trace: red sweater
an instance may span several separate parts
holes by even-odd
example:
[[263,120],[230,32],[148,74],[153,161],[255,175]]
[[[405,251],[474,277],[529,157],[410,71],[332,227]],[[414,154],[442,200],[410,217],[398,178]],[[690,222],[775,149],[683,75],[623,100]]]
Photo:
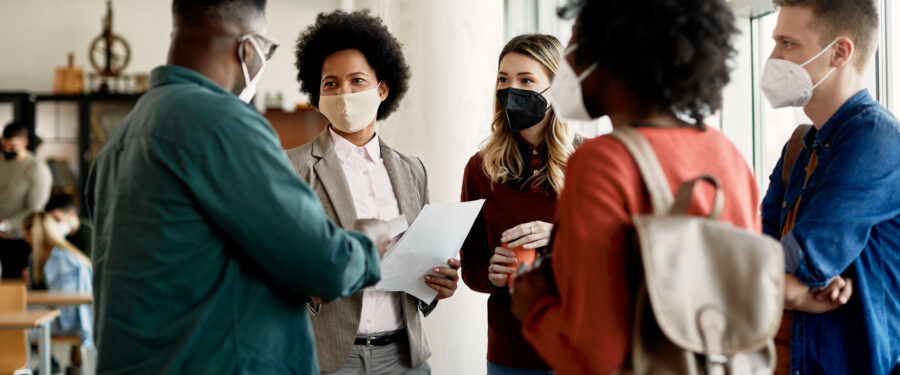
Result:
[[[625,265],[624,237],[632,214],[652,212],[649,199],[634,161],[622,144],[609,135],[587,141],[568,159],[565,187],[562,192],[557,210],[557,225],[553,253],[553,270],[560,297],[550,297],[539,301],[525,322],[524,333],[540,355],[561,375],[574,374],[608,374],[622,367],[629,349],[633,296],[629,295]],[[759,233],[761,225],[757,212],[758,194],[755,180],[749,167],[733,144],[714,128],[703,131],[686,128],[643,128],[637,128],[649,141],[656,153],[673,192],[683,182],[703,174],[715,175],[721,182],[726,197],[722,220]],[[712,202],[713,188],[703,183],[695,192],[690,214],[708,214]]]
[[463,280],[468,287],[477,292],[491,294],[488,300],[488,345],[487,360],[494,364],[507,367],[535,370],[550,370],[548,366],[522,336],[522,326],[511,314],[508,288],[496,288],[488,279],[489,260],[493,256],[495,247],[502,245],[500,239],[503,232],[517,225],[536,220],[552,222],[556,204],[556,195],[539,192],[517,190],[508,184],[494,184],[492,189],[490,180],[482,170],[482,159],[479,153],[471,157],[465,169],[462,192],[462,201],[482,199],[486,200],[460,252],[462,266],[461,271]]

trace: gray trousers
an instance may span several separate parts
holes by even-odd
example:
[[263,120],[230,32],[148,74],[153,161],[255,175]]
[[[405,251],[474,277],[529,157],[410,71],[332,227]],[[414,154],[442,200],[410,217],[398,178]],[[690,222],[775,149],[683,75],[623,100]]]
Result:
[[427,362],[416,368],[411,368],[409,355],[410,351],[408,342],[403,342],[380,346],[354,345],[347,360],[341,369],[329,375],[430,375],[431,369]]

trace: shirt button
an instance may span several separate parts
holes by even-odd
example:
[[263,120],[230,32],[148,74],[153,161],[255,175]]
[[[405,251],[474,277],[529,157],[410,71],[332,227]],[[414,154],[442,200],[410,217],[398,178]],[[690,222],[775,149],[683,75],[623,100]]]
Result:
[[785,208],[787,207],[787,202],[783,202],[782,207]]
[[368,175],[368,171],[363,171],[363,175]]
[[534,170],[533,173],[533,175],[537,175],[538,174],[538,170]]
[[829,148],[830,147],[830,143],[826,143],[824,146],[826,147],[824,148]]
[[533,155],[538,155],[538,151],[537,150],[533,150]]
[[375,196],[374,192],[370,192],[369,195],[370,197],[374,198]]

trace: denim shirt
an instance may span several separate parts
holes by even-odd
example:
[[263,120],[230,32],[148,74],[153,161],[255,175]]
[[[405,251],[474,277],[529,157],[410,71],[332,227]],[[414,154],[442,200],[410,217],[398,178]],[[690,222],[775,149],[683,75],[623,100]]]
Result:
[[[54,248],[51,253],[43,268],[44,277],[49,291],[64,291],[71,292],[92,293],[92,269],[90,265],[81,262],[72,254],[62,249]],[[60,308],[61,314],[53,323],[51,329],[54,334],[76,334],[82,336],[82,347],[93,348],[91,305],[80,305],[73,307],[66,307]]]
[[[786,188],[782,187],[783,154],[770,177],[770,184],[762,205],[764,233],[781,240],[785,250],[786,270],[811,288],[823,287],[834,277],[840,275],[854,279],[854,294],[846,305],[825,314],[795,313],[792,323],[791,374],[886,374],[900,370],[900,237],[900,124],[895,117],[871,98],[864,90],[851,97],[818,131],[813,127],[804,138],[804,147],[796,161]],[[780,236],[787,212],[802,194],[795,226],[784,238]],[[813,151],[819,162],[804,188],[805,168]]]

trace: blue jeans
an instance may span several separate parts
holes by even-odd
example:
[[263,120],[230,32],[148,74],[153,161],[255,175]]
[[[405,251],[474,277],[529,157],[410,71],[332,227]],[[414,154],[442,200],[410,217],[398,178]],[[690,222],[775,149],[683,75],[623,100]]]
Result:
[[556,373],[553,371],[531,370],[523,369],[519,369],[501,366],[497,365],[487,362],[487,375],[553,375]]

